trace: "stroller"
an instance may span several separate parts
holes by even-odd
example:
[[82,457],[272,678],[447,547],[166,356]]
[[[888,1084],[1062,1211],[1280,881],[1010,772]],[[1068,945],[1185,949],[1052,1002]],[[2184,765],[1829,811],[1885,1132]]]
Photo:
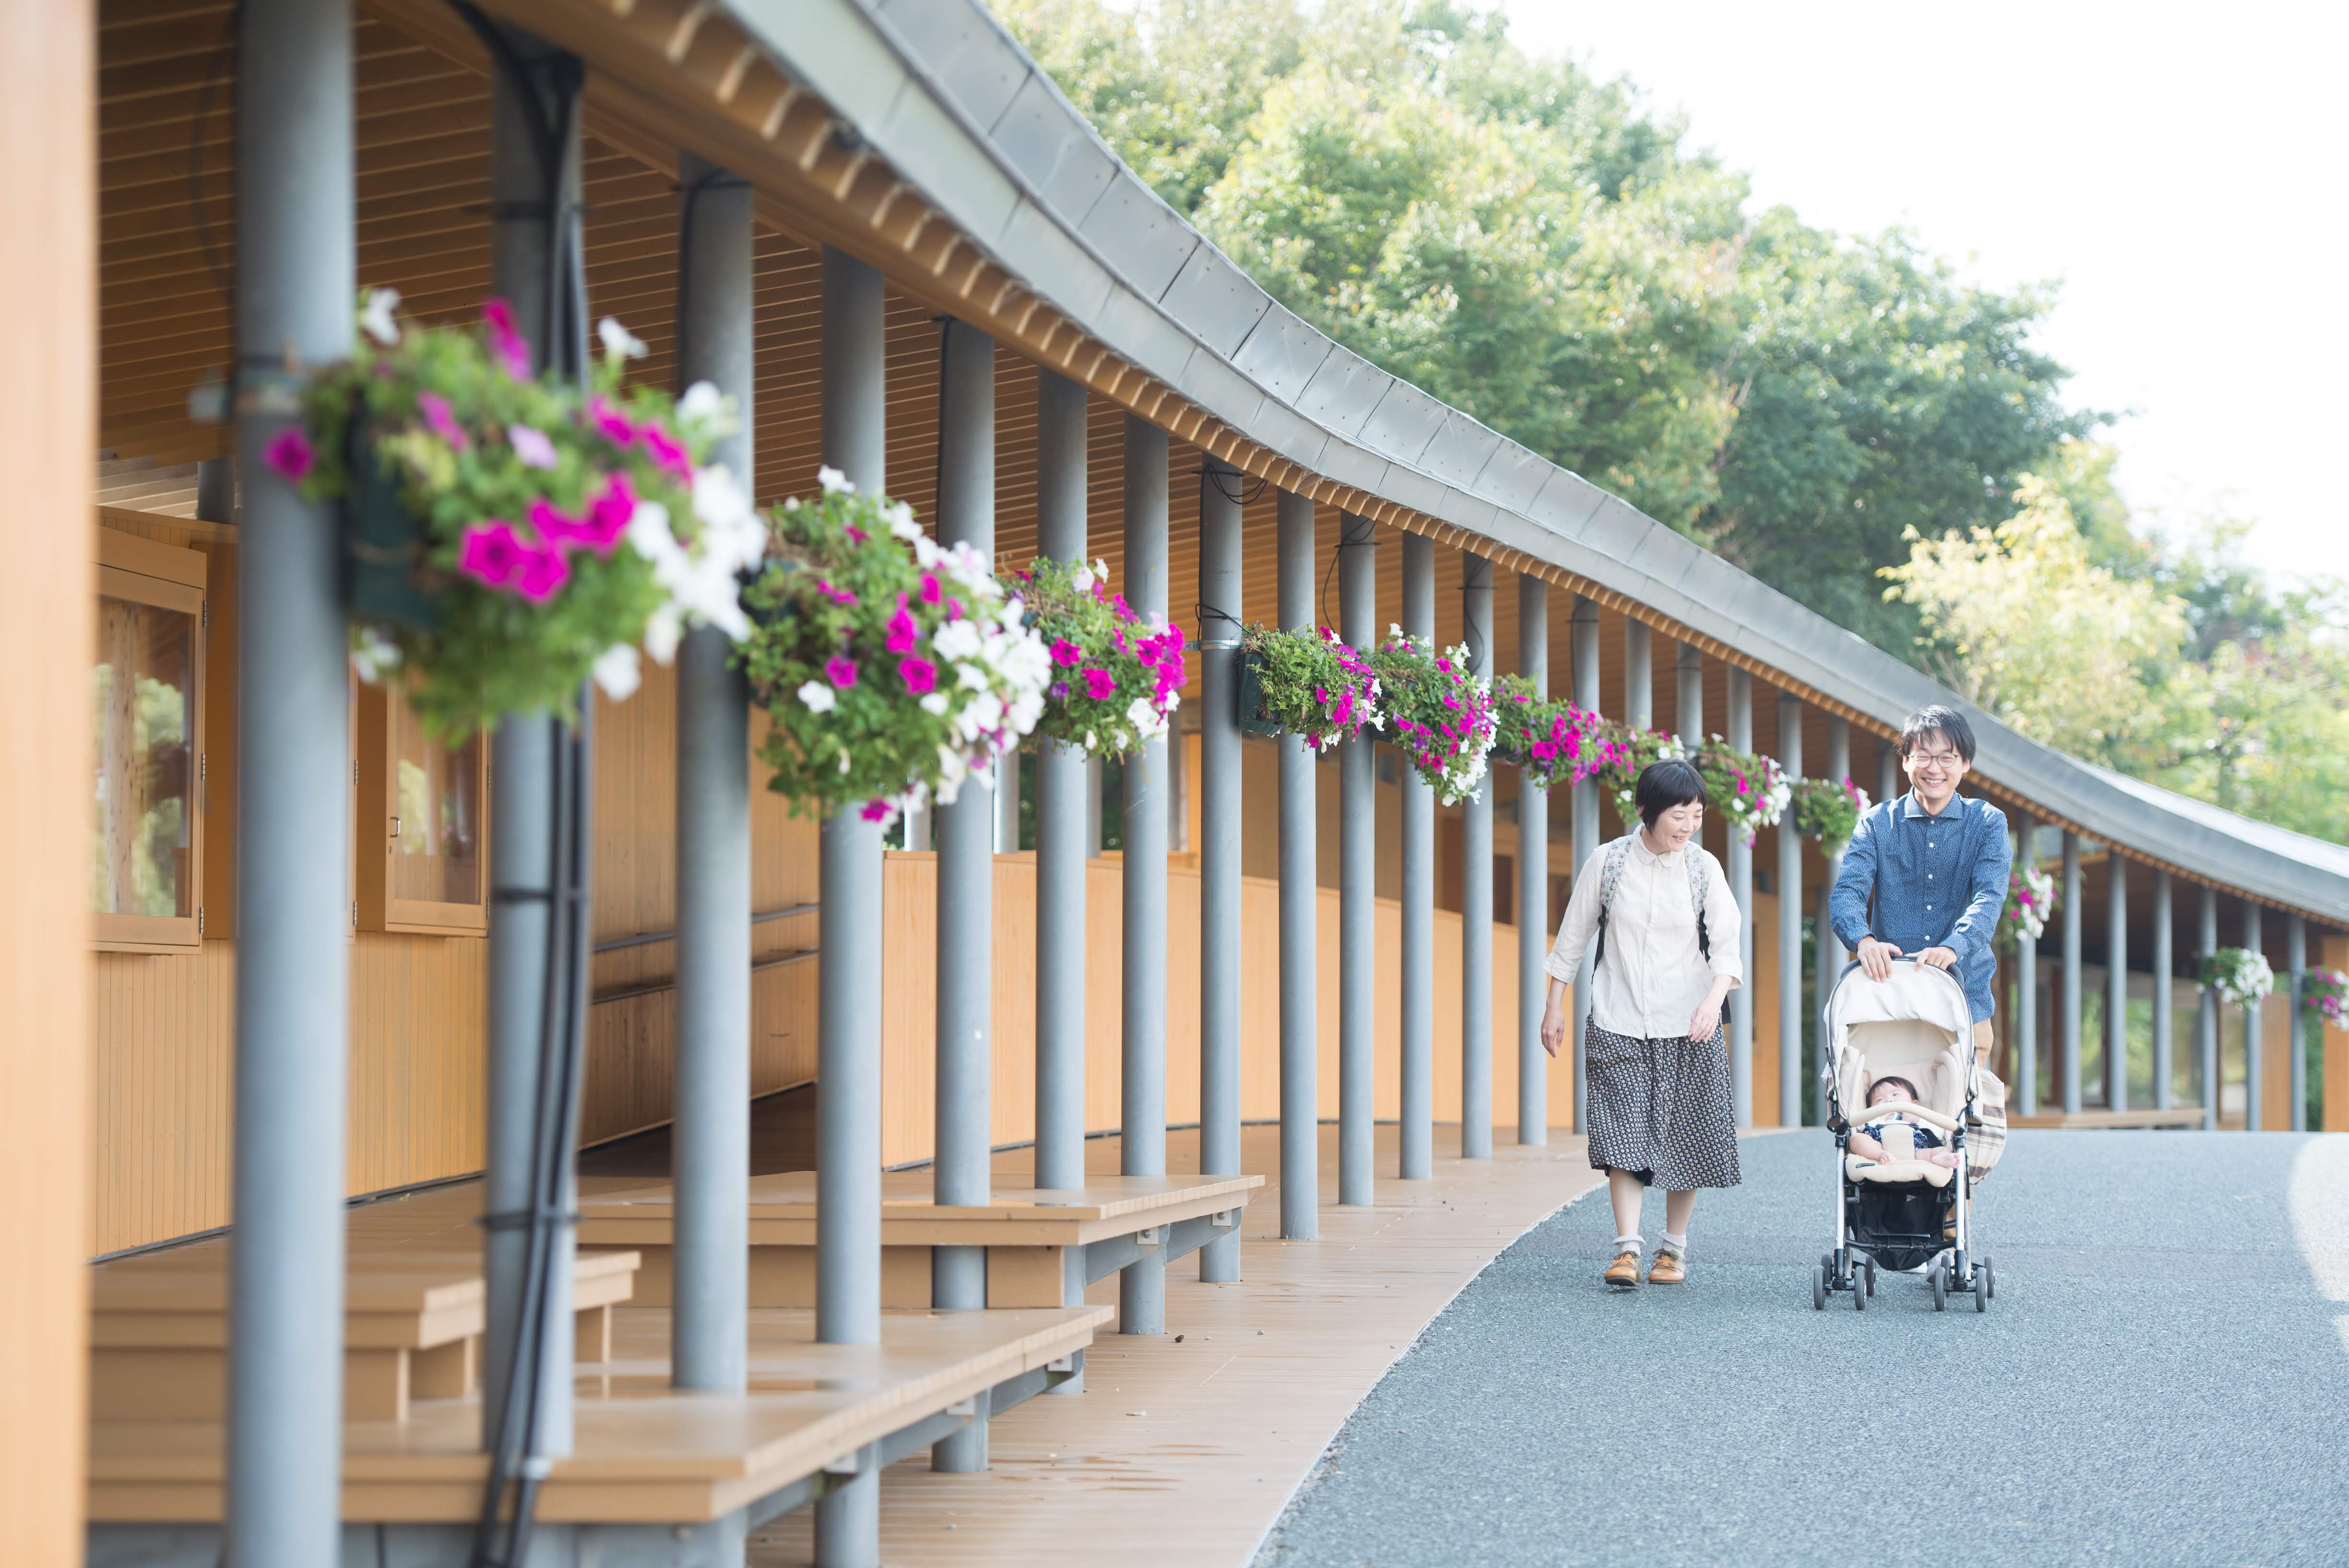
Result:
[[[1884,983],[1868,981],[1856,961],[1847,965],[1822,1012],[1822,1071],[1826,1098],[1826,1125],[1836,1137],[1837,1176],[1836,1245],[1813,1269],[1813,1307],[1823,1310],[1831,1293],[1850,1291],[1856,1310],[1865,1310],[1881,1269],[1926,1274],[1935,1312],[1943,1311],[1950,1294],[1970,1292],[1978,1313],[1985,1311],[1995,1292],[1992,1260],[1970,1254],[1969,1202],[1973,1170],[1966,1143],[1968,1113],[1975,1110],[1983,1087],[1972,1046],[1972,1022],[1963,987],[1947,971],[1903,957]],[[1903,1116],[1940,1130],[1959,1162],[1954,1169],[1920,1159],[1871,1162],[1849,1151],[1850,1137],[1869,1120],[1867,1109],[1869,1085],[1885,1075],[1899,1075],[1918,1085],[1919,1102],[1902,1106]]]

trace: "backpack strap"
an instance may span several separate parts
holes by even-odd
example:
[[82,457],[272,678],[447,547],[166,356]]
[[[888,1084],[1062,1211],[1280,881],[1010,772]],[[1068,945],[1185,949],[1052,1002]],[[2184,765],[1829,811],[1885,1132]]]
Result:
[[1599,890],[1599,912],[1596,929],[1596,944],[1592,961],[1594,971],[1603,960],[1607,926],[1611,902],[1629,860],[1631,839],[1627,836],[1608,845],[1602,852],[1604,857]]
[[1701,956],[1710,961],[1709,938],[1706,927],[1706,904],[1709,878],[1706,873],[1706,857],[1701,847],[1692,842],[1684,853],[1684,859],[1696,922],[1697,937]]

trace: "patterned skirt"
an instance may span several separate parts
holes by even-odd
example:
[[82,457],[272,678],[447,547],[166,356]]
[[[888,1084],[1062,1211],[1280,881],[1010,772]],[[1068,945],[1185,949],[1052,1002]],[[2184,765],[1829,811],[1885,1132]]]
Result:
[[1725,1036],[1720,1029],[1702,1044],[1682,1037],[1647,1039],[1619,1035],[1601,1029],[1592,1020],[1586,1028],[1585,1056],[1588,1083],[1588,1158],[1594,1168],[1624,1170],[1669,1191],[1733,1186],[1741,1182]]

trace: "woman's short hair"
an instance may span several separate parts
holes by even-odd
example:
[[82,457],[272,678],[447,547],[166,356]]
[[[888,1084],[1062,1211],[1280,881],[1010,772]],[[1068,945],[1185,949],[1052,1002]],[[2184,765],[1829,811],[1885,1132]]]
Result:
[[1904,759],[1909,756],[1925,737],[1938,732],[1970,767],[1976,756],[1976,741],[1968,720],[1952,707],[1934,703],[1913,712],[1903,722],[1899,750]]
[[1662,812],[1691,802],[1709,805],[1709,794],[1701,773],[1686,759],[1668,758],[1649,764],[1640,774],[1635,788],[1635,807],[1643,824],[1651,829]]

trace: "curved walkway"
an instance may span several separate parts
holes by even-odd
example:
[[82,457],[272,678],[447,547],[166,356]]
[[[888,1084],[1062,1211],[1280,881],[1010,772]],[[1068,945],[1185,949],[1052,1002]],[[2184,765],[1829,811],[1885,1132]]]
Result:
[[[1831,1170],[1826,1137],[1814,1131],[1744,1141],[1744,1186],[1699,1201],[1689,1285],[1612,1295],[1596,1282],[1613,1231],[1602,1195],[1588,1196],[1521,1239],[1455,1300],[1355,1413],[1261,1551],[1257,1568],[1611,1563],[1680,1564],[1964,1561],[2019,1564],[2339,1564],[2349,1552],[2349,1136],[2018,1132],[1980,1210],[2001,1289],[1988,1314],[1933,1314],[1921,1279],[1887,1276],[1865,1314],[1841,1296],[1822,1314],[1808,1304],[1808,1264],[1824,1248]],[[1661,1199],[1650,1197],[1647,1233],[1660,1229]]]

